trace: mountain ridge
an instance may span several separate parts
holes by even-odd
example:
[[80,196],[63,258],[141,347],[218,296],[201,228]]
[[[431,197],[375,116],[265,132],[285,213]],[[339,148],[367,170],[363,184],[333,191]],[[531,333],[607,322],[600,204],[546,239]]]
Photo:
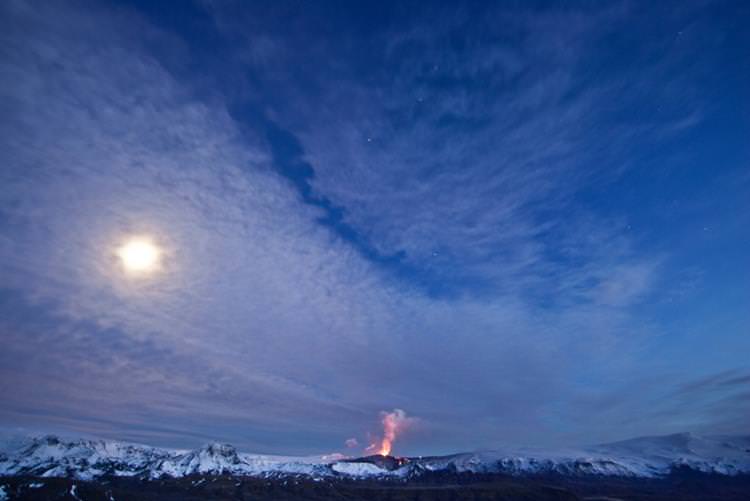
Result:
[[320,456],[277,456],[239,452],[229,444],[211,442],[195,450],[169,449],[131,443],[97,439],[64,439],[54,435],[13,438],[0,442],[0,476],[22,476],[57,477],[90,480],[106,477],[177,478],[193,475],[227,475],[269,478],[304,477],[316,479],[330,478],[408,479],[434,473],[497,474],[520,476],[551,474],[567,476],[632,477],[651,478],[665,476],[678,469],[729,476],[750,474],[750,436],[696,436],[689,432],[670,435],[643,437],[579,448],[550,449],[530,448],[496,449],[439,456],[398,458],[389,456],[373,456],[353,458],[338,455]]

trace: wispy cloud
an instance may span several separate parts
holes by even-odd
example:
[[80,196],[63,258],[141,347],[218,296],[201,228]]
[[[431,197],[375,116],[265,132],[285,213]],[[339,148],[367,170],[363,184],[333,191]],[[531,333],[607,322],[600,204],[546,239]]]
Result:
[[[362,52],[320,37],[308,44],[259,27],[245,38],[228,72],[253,74],[251,91],[204,94],[199,77],[188,78],[171,64],[188,50],[185,41],[127,10],[53,3],[36,7],[12,1],[3,5],[0,146],[4,153],[0,197],[0,338],[0,422],[87,430],[122,438],[188,445],[212,436],[263,452],[321,451],[376,426],[380,409],[400,408],[423,419],[428,452],[492,444],[498,441],[555,442],[588,431],[605,437],[618,432],[605,422],[584,422],[574,403],[584,381],[607,399],[621,388],[608,383],[629,373],[642,340],[657,329],[632,313],[653,290],[665,255],[641,250],[625,218],[590,209],[585,196],[624,172],[620,152],[634,131],[608,115],[621,88],[606,79],[593,86],[586,68],[598,59],[589,50],[606,32],[606,22],[623,22],[628,10],[488,16],[485,28],[500,23],[499,38],[469,37],[461,29],[463,16],[376,33]],[[165,250],[164,270],[151,280],[127,280],[116,265],[115,248],[133,233],[152,235]],[[297,144],[290,161],[305,172],[286,172],[268,130],[271,125]],[[214,8],[219,35],[236,34],[225,12]],[[242,119],[241,106],[258,106],[262,124]],[[295,68],[306,74],[304,82],[281,80],[283,68]],[[685,127],[684,117],[671,117],[656,128]]]
[[[312,190],[343,209],[343,220],[384,256],[401,256],[401,265],[424,281],[449,292],[485,290],[521,294],[544,289],[550,299],[574,288],[597,286],[615,263],[633,279],[628,287],[600,284],[611,293],[621,289],[624,298],[637,296],[629,287],[639,288],[656,269],[656,258],[635,254],[626,233],[612,231],[613,222],[586,209],[578,197],[621,172],[622,159],[608,152],[626,148],[630,132],[610,116],[613,101],[622,97],[621,83],[612,77],[592,82],[588,67],[598,59],[592,47],[607,34],[606,22],[620,22],[626,13],[620,8],[588,13],[486,13],[485,37],[461,28],[471,16],[451,13],[428,25],[402,26],[382,34],[355,56],[337,39],[324,39],[300,54],[290,51],[270,65],[320,64],[326,71],[311,72],[308,79],[279,82],[294,98],[279,106],[276,114],[300,139],[311,173],[307,180]],[[503,26],[502,36],[489,30],[489,26]]]

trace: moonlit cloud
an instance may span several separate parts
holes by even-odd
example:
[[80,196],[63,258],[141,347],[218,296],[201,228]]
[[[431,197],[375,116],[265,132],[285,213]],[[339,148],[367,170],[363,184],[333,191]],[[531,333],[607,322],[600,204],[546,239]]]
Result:
[[[662,102],[666,113],[646,118],[619,115],[630,102],[653,104],[665,94],[658,83],[690,90],[690,77],[671,74],[690,50],[678,49],[642,67],[639,86],[625,93],[631,72],[605,65],[597,45],[634,14],[625,6],[582,12],[489,13],[484,28],[500,38],[476,39],[465,29],[472,13],[442,14],[438,23],[390,22],[366,44],[342,27],[342,39],[328,38],[301,15],[296,32],[262,12],[238,15],[231,4],[195,7],[218,38],[237,41],[223,62],[204,62],[216,75],[198,74],[189,59],[201,57],[188,36],[141,11],[97,5],[8,2],[2,6],[0,79],[2,169],[0,173],[0,329],[0,424],[84,433],[179,446],[220,438],[257,452],[306,453],[356,446],[380,431],[380,409],[401,409],[420,419],[420,431],[398,439],[399,452],[444,452],[504,443],[534,444],[621,438],[621,421],[641,413],[666,390],[658,385],[632,386],[633,373],[676,389],[696,378],[677,362],[661,363],[659,343],[675,326],[647,307],[672,290],[667,283],[677,258],[632,228],[638,214],[607,208],[600,195],[635,171],[629,163],[662,138],[672,138],[702,123],[702,102],[684,111],[677,96]],[[149,235],[159,246],[159,270],[145,280],[124,280],[117,250],[132,235]],[[674,427],[699,419],[670,406]],[[637,422],[627,432],[653,432],[653,423]],[[603,76],[592,84],[589,69],[599,65]],[[612,419],[588,419],[599,408]]]

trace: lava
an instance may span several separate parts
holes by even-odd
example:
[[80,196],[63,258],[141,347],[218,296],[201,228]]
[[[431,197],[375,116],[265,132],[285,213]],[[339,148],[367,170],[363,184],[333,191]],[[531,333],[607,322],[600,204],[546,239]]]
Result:
[[371,451],[382,456],[390,456],[395,441],[398,435],[415,423],[416,419],[412,417],[408,417],[404,411],[400,409],[395,409],[391,412],[381,412],[381,422],[383,426],[383,437],[380,441],[379,446],[377,442],[370,445],[366,451]]

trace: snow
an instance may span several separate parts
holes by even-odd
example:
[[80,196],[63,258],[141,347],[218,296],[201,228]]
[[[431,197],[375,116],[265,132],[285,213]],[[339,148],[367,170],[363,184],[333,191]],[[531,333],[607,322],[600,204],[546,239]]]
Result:
[[79,501],[83,501],[78,497],[77,492],[77,486],[74,484],[73,484],[70,489],[70,495],[75,499]]
[[355,477],[361,477],[382,476],[388,474],[389,472],[371,463],[347,462],[337,462],[332,465],[332,468],[335,472]]
[[0,501],[4,501],[8,500],[8,495],[5,489],[6,489],[6,486],[0,486]]
[[[619,442],[566,450],[523,449],[495,451],[458,455],[449,461],[458,471],[479,472],[500,472],[513,474],[546,473],[556,473],[570,475],[586,475],[652,477],[667,475],[676,467],[685,466],[700,472],[732,475],[750,472],[750,437],[700,437],[687,433],[655,437],[645,437]],[[433,470],[447,467],[445,457],[427,463],[427,468]]]
[[314,479],[348,476],[353,478],[380,477],[407,477],[427,471],[453,470],[458,472],[499,473],[518,475],[553,473],[568,475],[590,475],[636,477],[656,477],[669,474],[674,468],[685,467],[698,471],[725,475],[750,474],[750,436],[725,436],[701,437],[685,433],[658,437],[646,437],[608,444],[572,449],[545,450],[528,448],[495,450],[427,458],[413,458],[404,465],[389,471],[366,460],[350,461],[338,455],[297,457],[239,453],[230,445],[213,443],[192,451],[165,449],[119,442],[96,440],[68,440],[47,436],[0,441],[0,476],[26,475],[44,477],[64,477],[89,480],[104,476],[136,476],[140,478],[180,477],[193,474],[227,474],[244,476],[284,478],[302,476]]
[[32,475],[44,477],[71,477],[83,480],[89,480],[105,475],[156,478],[163,476],[178,477],[194,474],[228,474],[258,476],[285,476],[322,474],[331,461],[321,456],[301,457],[277,456],[238,453],[231,445],[213,443],[193,451],[155,448],[143,445],[97,440],[64,440],[54,436],[41,436],[0,442],[0,476],[21,475]]

